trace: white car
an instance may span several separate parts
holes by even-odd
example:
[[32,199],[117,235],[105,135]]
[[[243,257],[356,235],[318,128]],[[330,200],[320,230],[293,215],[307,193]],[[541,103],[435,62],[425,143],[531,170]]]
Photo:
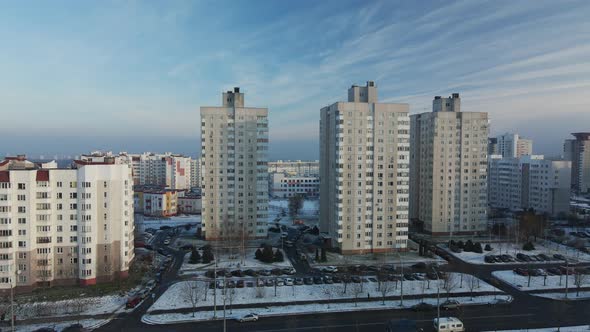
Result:
[[436,332],[461,332],[465,331],[463,323],[458,318],[454,317],[440,317],[440,321],[436,318],[432,321]]
[[294,283],[293,279],[289,278],[285,278],[284,281],[285,285],[288,286],[293,286],[294,284]]
[[170,240],[166,239],[163,243],[165,244],[163,245],[169,245],[170,244]]
[[321,271],[329,273],[334,273],[338,271],[337,267],[331,266],[327,266],[321,269],[323,270]]
[[245,315],[237,319],[240,322],[249,322],[253,321],[254,322],[258,320],[259,318],[257,314],[251,313],[246,315]]

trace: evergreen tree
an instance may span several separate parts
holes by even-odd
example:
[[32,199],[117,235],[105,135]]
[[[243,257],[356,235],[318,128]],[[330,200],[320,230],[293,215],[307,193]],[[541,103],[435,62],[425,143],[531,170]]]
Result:
[[265,246],[262,251],[262,253],[261,260],[266,263],[272,263],[274,259],[274,254],[271,246]]
[[192,264],[196,264],[200,262],[201,258],[201,256],[198,251],[194,247],[191,252],[191,255],[189,259],[189,263]]
[[206,246],[203,251],[202,259],[202,263],[207,264],[213,261],[214,259],[214,255],[211,247],[210,246]]
[[255,257],[257,260],[261,260],[262,258],[262,250],[259,248],[258,248],[255,253]]
[[284,258],[282,252],[278,249],[277,249],[274,255],[274,261],[277,262],[283,262],[284,260]]

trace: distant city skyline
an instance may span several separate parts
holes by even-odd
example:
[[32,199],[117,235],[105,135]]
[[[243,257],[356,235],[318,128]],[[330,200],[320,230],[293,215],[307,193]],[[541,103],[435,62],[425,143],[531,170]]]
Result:
[[3,78],[0,82],[0,155],[23,153],[33,156],[63,154],[74,155],[94,150],[174,152],[197,156],[200,149],[199,106],[219,105],[220,92],[239,86],[246,94],[246,103],[269,108],[269,159],[318,159],[320,107],[346,99],[344,92],[351,85],[374,79],[383,102],[410,103],[410,115],[431,110],[432,97],[460,92],[464,111],[489,112],[492,137],[510,131],[534,140],[534,154],[561,155],[563,141],[573,132],[589,130],[590,80],[590,22],[587,17],[589,1],[480,1],[368,2],[352,1],[292,2],[258,1],[256,6],[246,2],[169,2],[35,3],[3,3],[0,7],[0,37],[3,41],[0,63]]

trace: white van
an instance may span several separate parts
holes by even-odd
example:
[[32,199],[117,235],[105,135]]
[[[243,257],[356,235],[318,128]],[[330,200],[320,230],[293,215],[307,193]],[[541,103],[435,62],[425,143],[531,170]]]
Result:
[[442,332],[464,332],[465,330],[463,323],[457,318],[455,317],[440,317],[440,323],[436,317],[433,321],[435,330],[435,331]]

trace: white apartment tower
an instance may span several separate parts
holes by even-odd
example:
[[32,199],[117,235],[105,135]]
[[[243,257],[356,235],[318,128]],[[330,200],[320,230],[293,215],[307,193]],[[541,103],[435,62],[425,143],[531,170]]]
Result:
[[321,109],[320,132],[320,230],[329,234],[334,245],[338,247],[343,254],[352,254],[406,250],[408,229],[409,173],[409,104],[378,103],[377,88],[371,80],[365,87],[353,86],[348,90],[348,102],[338,102]]
[[544,159],[543,155],[528,155],[517,158],[503,158],[499,155],[491,155],[489,159],[488,181],[489,197],[489,206],[493,208],[507,209],[515,211],[531,208],[540,213],[547,213],[553,215],[569,212],[569,207],[571,176],[571,161],[565,161]]
[[201,107],[201,136],[202,148],[201,152],[202,168],[202,228],[207,239],[217,239],[221,237],[262,238],[267,236],[266,222],[268,215],[268,180],[267,161],[268,139],[268,109],[262,108],[244,107],[244,95],[237,87],[233,90],[222,94],[222,107]]
[[564,146],[564,159],[572,161],[571,186],[576,193],[585,194],[590,193],[590,132],[582,132],[578,133],[571,133],[576,138],[566,140]]
[[433,112],[411,115],[411,205],[410,209],[411,219],[423,225],[425,231],[435,235],[470,234],[486,230],[487,187],[488,114],[483,112],[461,112],[461,100],[458,93],[454,93],[450,98],[436,96],[433,101]]
[[58,169],[56,163],[38,164],[30,162],[23,156],[8,158],[0,163],[0,292],[15,287],[28,290],[38,286],[79,284],[90,285],[118,277],[126,277],[134,254],[133,196],[131,170],[128,164],[111,164],[77,161],[74,168]]
[[498,136],[494,138],[497,149],[493,154],[501,155],[505,158],[518,158],[525,155],[532,155],[533,144],[533,140],[521,138],[518,134],[506,133],[505,134]]

